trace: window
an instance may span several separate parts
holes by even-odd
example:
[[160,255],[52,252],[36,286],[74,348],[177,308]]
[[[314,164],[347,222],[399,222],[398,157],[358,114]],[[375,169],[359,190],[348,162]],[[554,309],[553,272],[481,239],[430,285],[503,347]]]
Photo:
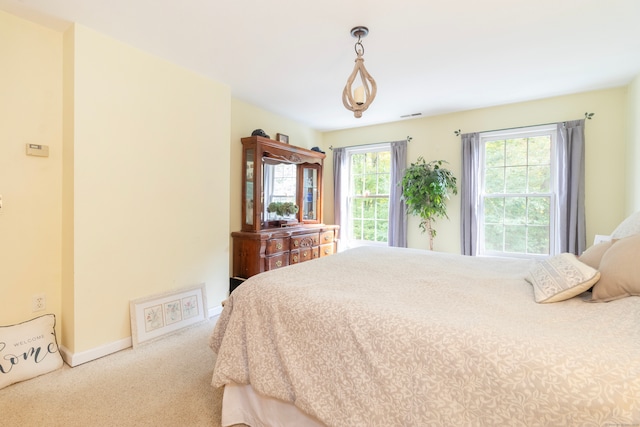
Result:
[[346,149],[349,182],[347,200],[347,219],[346,236],[349,241],[349,246],[376,243],[387,245],[389,225],[389,204],[391,173],[391,153],[389,144],[382,144],[374,146],[366,146]]
[[479,197],[479,241],[478,254],[483,255],[540,256],[555,253],[555,228],[554,224],[556,200],[554,161],[556,126],[540,126],[499,132],[480,134],[480,171],[481,175]]

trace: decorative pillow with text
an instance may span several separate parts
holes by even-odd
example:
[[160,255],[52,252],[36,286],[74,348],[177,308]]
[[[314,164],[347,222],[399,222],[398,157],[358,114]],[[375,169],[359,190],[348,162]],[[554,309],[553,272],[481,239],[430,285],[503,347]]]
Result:
[[63,361],[58,348],[55,331],[56,316],[52,314],[47,314],[19,324],[7,326],[0,326],[0,389],[17,382],[23,381],[63,367]]

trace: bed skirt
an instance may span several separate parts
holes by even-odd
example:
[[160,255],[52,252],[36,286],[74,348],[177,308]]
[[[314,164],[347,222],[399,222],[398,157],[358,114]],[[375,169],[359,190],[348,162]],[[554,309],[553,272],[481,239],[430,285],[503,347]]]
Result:
[[323,423],[301,411],[294,405],[277,399],[260,395],[249,385],[242,385],[233,383],[225,385],[223,397],[221,423],[222,427],[232,426],[236,424],[246,424],[252,427],[324,427]]

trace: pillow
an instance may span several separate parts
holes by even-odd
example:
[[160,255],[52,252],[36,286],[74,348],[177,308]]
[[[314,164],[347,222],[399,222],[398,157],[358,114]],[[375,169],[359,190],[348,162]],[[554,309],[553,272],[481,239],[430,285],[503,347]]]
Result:
[[640,233],[620,240],[619,240],[606,251],[602,258],[599,268],[601,275],[601,279],[594,287],[592,293],[592,300],[600,302],[610,301],[621,298],[634,295],[640,295]]
[[631,215],[618,225],[611,235],[612,238],[617,239],[621,239],[636,234],[640,234],[640,211],[639,211]]
[[55,332],[55,315],[47,314],[19,324],[8,326],[0,326],[0,389],[17,382],[23,381],[58,369],[64,365],[59,352]]
[[600,277],[600,273],[595,269],[579,261],[574,254],[567,253],[563,253],[558,255],[547,258],[539,262],[529,273],[525,279],[533,285],[535,300],[538,303],[549,303],[561,301],[571,298],[589,289]]
[[578,259],[583,263],[595,269],[598,269],[603,255],[611,246],[616,240],[612,240],[603,242],[593,245],[585,251],[583,253]]

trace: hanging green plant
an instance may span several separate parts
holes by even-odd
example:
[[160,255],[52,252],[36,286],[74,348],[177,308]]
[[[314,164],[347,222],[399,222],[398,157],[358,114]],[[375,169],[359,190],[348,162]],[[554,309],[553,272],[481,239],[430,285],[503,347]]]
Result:
[[442,164],[448,162],[441,160],[426,162],[423,157],[419,157],[416,162],[406,169],[401,183],[402,187],[402,198],[405,202],[409,214],[422,218],[419,225],[423,233],[428,231],[430,240],[430,249],[433,250],[433,241],[436,235],[436,230],[432,227],[436,217],[448,218],[446,204],[450,198],[450,194],[457,194],[456,178],[450,170],[443,168]]

